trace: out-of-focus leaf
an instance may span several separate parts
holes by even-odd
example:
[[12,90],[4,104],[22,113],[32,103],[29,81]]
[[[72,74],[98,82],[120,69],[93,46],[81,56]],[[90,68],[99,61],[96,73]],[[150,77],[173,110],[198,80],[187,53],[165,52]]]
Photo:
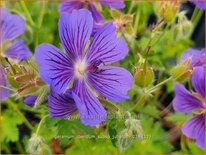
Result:
[[169,121],[178,122],[180,124],[184,123],[186,121],[193,116],[191,115],[193,114],[184,114],[176,112],[177,113],[174,113],[166,117],[166,120]]
[[1,124],[2,128],[1,137],[1,142],[15,142],[19,140],[19,131],[17,127],[17,125],[19,125],[23,123],[24,119],[15,112],[10,110],[6,110],[4,111],[3,112],[1,118]]

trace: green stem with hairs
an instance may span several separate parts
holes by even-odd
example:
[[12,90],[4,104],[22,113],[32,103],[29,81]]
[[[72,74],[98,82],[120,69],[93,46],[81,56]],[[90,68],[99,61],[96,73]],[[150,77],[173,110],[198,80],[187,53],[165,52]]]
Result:
[[165,80],[151,88],[145,91],[146,94],[149,94],[155,91],[155,90],[169,81],[173,79],[174,78],[170,77],[169,78]]
[[133,107],[128,110],[128,111],[132,111],[136,109],[137,108],[139,104],[141,104],[144,99],[145,95],[142,95],[139,99],[138,101]]
[[11,88],[0,85],[0,88],[12,91],[12,92],[16,92],[17,91]]
[[140,18],[140,9],[137,8],[136,17],[135,17],[134,30],[136,36],[137,34],[137,32]]
[[43,123],[45,120],[49,115],[45,115],[41,120],[37,128],[36,133],[38,135],[41,127]]

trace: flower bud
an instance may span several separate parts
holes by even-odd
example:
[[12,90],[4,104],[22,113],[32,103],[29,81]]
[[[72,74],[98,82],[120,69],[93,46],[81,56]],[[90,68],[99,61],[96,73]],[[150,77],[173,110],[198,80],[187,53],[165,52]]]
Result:
[[191,68],[190,67],[190,63],[191,59],[186,59],[178,65],[174,67],[171,71],[171,74],[173,78],[177,81],[181,82],[187,79],[192,73],[193,69]]
[[128,148],[131,144],[133,139],[133,135],[131,130],[127,129],[125,129],[121,131],[118,135],[117,144],[118,148],[122,151]]
[[137,140],[144,138],[143,137],[143,130],[141,125],[140,120],[135,119],[131,118],[129,120],[128,118],[125,122],[125,126],[131,130],[133,134],[134,138],[135,136]]
[[41,139],[43,138],[37,135],[38,134],[33,134],[31,138],[29,140],[28,148],[28,152],[31,154],[51,154],[51,151],[48,145],[44,143],[43,139]]
[[156,11],[155,11],[159,17],[164,17],[164,20],[167,22],[171,22],[174,18],[179,9],[179,4],[178,6],[177,2],[173,1],[161,1],[160,3],[159,1],[156,7]]
[[181,25],[175,25],[174,28],[173,37],[175,41],[177,41],[183,37],[183,30]]
[[190,35],[192,33],[193,25],[191,21],[188,20],[182,23],[182,25],[183,29],[182,27],[183,31],[183,35],[186,37]]
[[135,76],[134,74],[135,83],[137,86],[142,87],[146,87],[150,85],[154,80],[154,73],[152,68],[148,66],[147,65],[145,69],[145,64],[143,63],[139,65],[136,69]]

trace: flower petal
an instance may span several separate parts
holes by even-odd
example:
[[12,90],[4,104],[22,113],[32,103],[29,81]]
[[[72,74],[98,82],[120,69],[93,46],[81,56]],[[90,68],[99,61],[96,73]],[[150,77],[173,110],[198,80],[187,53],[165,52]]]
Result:
[[124,0],[99,0],[100,3],[104,5],[106,5],[113,8],[124,8],[125,7]]
[[6,56],[11,58],[14,59],[18,59],[19,61],[23,61],[27,59],[32,56],[32,54],[28,47],[27,47],[22,39],[19,39],[14,42],[12,44],[5,52],[5,54]]
[[206,149],[206,114],[202,114],[200,117],[199,121],[201,128],[200,127],[196,140],[197,147],[198,146],[203,149]]
[[80,10],[75,10],[71,12],[73,13],[62,13],[58,24],[59,28],[59,33],[61,41],[66,51],[72,60],[81,59],[83,52],[90,37],[92,32],[93,26],[93,19],[91,14],[88,10],[82,9]]
[[190,119],[185,123],[183,124],[182,129],[183,134],[186,135],[186,136],[196,140],[196,144],[200,147],[203,148],[205,148],[205,125],[206,119],[205,121],[205,116],[204,114],[200,114],[200,115],[195,116]]
[[48,103],[50,112],[50,116],[53,117],[67,118],[69,116],[77,110],[77,108],[74,101],[72,97],[72,94],[70,90],[69,90],[64,94],[57,94],[56,92],[52,91],[48,97]]
[[[8,83],[6,78],[6,74],[3,67],[0,65],[0,85],[2,86],[9,87],[9,83]],[[11,91],[1,88],[0,89],[0,101],[4,101],[6,98],[10,96],[11,92]]]
[[24,103],[29,106],[33,106],[38,96],[32,95],[28,95],[30,96],[26,96],[24,100]]
[[206,88],[205,77],[206,75],[204,67],[196,67],[193,73],[192,78],[192,84],[196,92],[198,92],[204,99],[205,97],[205,86]]
[[187,50],[183,52],[181,59],[181,61],[185,60],[186,59],[191,58],[190,66],[194,66],[192,67],[198,66],[202,66],[205,62],[205,49],[198,50],[191,48],[187,49]]
[[61,50],[52,45],[44,43],[43,43],[36,48],[35,53],[35,58],[39,66],[40,74],[43,80],[47,83],[51,85],[52,89],[53,90],[59,93],[61,93],[65,92],[69,83],[72,78],[73,74],[73,65],[71,61],[68,56],[64,54]]
[[1,20],[1,25],[0,25],[2,33],[1,36],[2,34],[2,40],[0,41],[4,42],[9,40],[9,41],[13,39],[23,33],[25,28],[25,22],[23,18],[19,15],[14,15],[7,11],[6,9],[2,8],[0,9],[2,17]]
[[133,78],[131,74],[126,70],[122,68],[118,67],[108,66],[104,67],[102,67],[99,71],[91,72],[88,73],[88,81],[91,86],[99,93],[103,96],[107,98],[116,102],[120,102],[121,101],[130,98],[127,96],[127,92],[132,86]]
[[173,106],[175,111],[181,112],[184,113],[188,113],[198,109],[203,108],[203,103],[189,92],[182,84],[178,83],[176,83],[174,88],[176,96],[175,97],[173,101]]
[[104,108],[99,101],[92,93],[86,84],[82,79],[80,79],[74,81],[73,90],[73,96],[78,109],[80,113],[80,116],[82,123],[86,124],[84,125],[95,126],[99,124],[104,121],[105,121],[107,114],[106,110]]
[[88,9],[90,10],[94,19],[97,23],[102,21],[104,19],[99,10],[97,10],[97,8],[93,5],[95,4],[89,3]]
[[59,6],[59,11],[62,12],[71,12],[75,9],[79,9],[83,8],[84,4],[83,2],[75,0],[71,0],[69,1],[63,0],[61,4]]
[[205,2],[203,0],[202,2],[198,0],[189,0],[197,6],[195,7],[198,7],[200,9],[205,9]]
[[91,63],[96,60],[100,60],[105,64],[109,64],[117,61],[124,58],[127,55],[128,51],[128,47],[125,41],[122,37],[117,38],[116,35],[115,27],[114,27],[113,23],[108,23],[101,27],[98,32],[95,33],[91,44],[86,55],[86,59],[88,63]]

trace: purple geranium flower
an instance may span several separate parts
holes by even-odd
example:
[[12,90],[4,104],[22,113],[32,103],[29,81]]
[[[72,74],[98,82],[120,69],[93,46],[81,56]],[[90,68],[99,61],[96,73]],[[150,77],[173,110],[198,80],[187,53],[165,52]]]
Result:
[[[88,7],[88,8],[91,12],[93,17],[96,22],[99,22],[103,20],[103,17],[95,6],[94,4],[94,0],[62,0],[62,2],[59,7],[60,12],[71,12],[75,9],[82,9],[80,8]],[[125,6],[125,5],[123,1],[125,0],[98,0],[101,4],[106,5],[113,8],[124,8]]]
[[191,48],[187,49],[187,50],[183,52],[181,59],[181,61],[185,60],[186,59],[191,59],[190,65],[191,67],[202,66],[204,64],[205,64],[206,57],[205,48],[201,49],[202,50],[198,50]]
[[[7,81],[5,72],[4,68],[0,63],[0,85],[1,85],[5,87],[9,87],[9,83]],[[10,97],[11,92],[8,90],[1,88],[0,89],[0,101],[4,101],[9,95]]]
[[200,0],[190,0],[191,2],[195,4],[198,8],[203,9],[205,9],[206,6],[204,5],[206,5],[205,2],[206,1]]
[[[7,41],[11,41],[15,38],[23,33],[25,28],[25,22],[23,18],[19,15],[14,15],[7,11],[6,9],[2,8],[0,9],[2,17],[0,22],[1,24],[1,43],[3,43]],[[23,40],[21,39],[17,39],[19,40],[14,41],[9,48],[5,51],[5,55],[13,59],[17,59],[21,61],[25,60],[33,55],[31,53],[30,51],[26,45],[25,45]]]
[[[128,47],[124,39],[120,37],[116,37],[116,31],[114,25],[111,23],[106,24],[99,29],[94,35],[91,41],[90,45],[88,45],[92,32],[93,26],[93,19],[91,13],[84,9],[79,10],[75,10],[71,13],[62,13],[58,24],[59,30],[59,35],[63,46],[65,50],[65,52],[50,44],[43,43],[36,48],[35,58],[38,63],[41,77],[50,85],[53,91],[49,99],[50,111],[51,117],[67,117],[71,114],[70,111],[79,110],[82,122],[87,125],[94,126],[100,123],[106,119],[106,111],[95,96],[100,95],[117,102],[128,99],[127,92],[131,87],[133,78],[129,72],[123,68],[111,66],[104,66],[110,64],[124,58],[128,52]],[[74,99],[75,106],[71,106],[72,102],[71,99],[66,100],[62,98],[62,102],[55,102],[51,103],[54,98],[60,94],[68,95],[67,93],[67,89],[70,84],[71,88],[71,93]],[[63,96],[59,95],[55,100],[59,100]],[[71,110],[65,111],[66,107]],[[52,95],[52,94],[57,93],[59,94]]]
[[205,68],[201,66],[202,67],[196,67],[192,76],[192,84],[196,92],[194,93],[190,93],[182,84],[178,83],[174,87],[176,95],[173,101],[173,106],[175,111],[181,112],[184,113],[190,113],[194,111],[199,110],[199,111],[200,112],[190,119],[185,123],[183,124],[182,129],[183,134],[184,134],[189,137],[196,140],[196,144],[202,149],[206,148],[205,137],[206,113],[205,108],[206,110],[205,95]]
[[[0,8],[1,13],[0,24],[0,33],[1,31],[0,39],[0,43],[3,44],[6,42],[11,41],[18,36],[24,32],[25,27],[25,23],[22,17],[18,15],[14,15],[9,12],[5,9],[4,8]],[[31,52],[21,39],[17,39],[19,40],[14,41],[8,49],[6,49],[5,54],[8,57],[22,61],[32,56]],[[0,70],[1,76],[0,85],[7,87],[9,86],[8,82],[7,81],[5,72],[3,66],[0,66]],[[10,97],[10,91],[0,88],[0,98],[1,100],[5,100],[9,95]]]

